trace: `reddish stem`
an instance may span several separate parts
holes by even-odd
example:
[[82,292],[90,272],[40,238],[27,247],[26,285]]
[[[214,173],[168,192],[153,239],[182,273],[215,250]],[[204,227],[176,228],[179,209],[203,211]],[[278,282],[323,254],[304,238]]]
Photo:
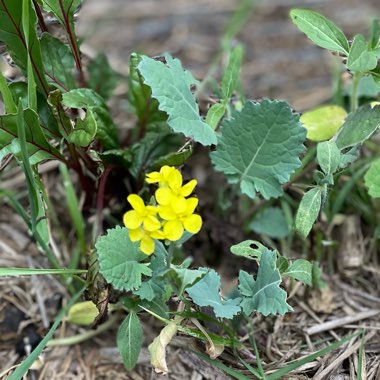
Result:
[[80,86],[82,87],[86,87],[86,84],[80,56],[80,52],[77,46],[73,32],[70,26],[70,24],[67,13],[66,12],[63,4],[63,0],[59,0],[59,4],[63,17],[64,24],[69,41],[74,57],[75,62],[79,73],[79,78]]
[[42,32],[47,32],[48,30],[42,13],[38,3],[37,4],[36,0],[32,0],[33,2],[34,7],[36,11],[37,16],[39,25]]

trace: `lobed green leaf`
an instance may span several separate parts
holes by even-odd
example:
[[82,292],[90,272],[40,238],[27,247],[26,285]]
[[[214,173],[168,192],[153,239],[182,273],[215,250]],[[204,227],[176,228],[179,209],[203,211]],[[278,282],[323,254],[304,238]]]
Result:
[[248,273],[241,270],[239,273],[239,289],[242,296],[241,306],[245,315],[250,316],[252,312],[256,311],[266,316],[270,314],[274,315],[278,314],[282,315],[293,309],[286,303],[287,296],[286,292],[280,288],[281,276],[279,271],[276,266],[277,257],[276,252],[267,249],[262,255],[260,261],[260,265],[256,279]]
[[194,285],[186,289],[186,291],[192,299],[194,303],[200,306],[210,306],[213,310],[216,317],[232,319],[234,315],[238,314],[241,310],[239,306],[238,306],[241,300],[240,298],[228,299],[226,300],[219,295],[221,282],[219,275],[214,270],[210,270],[203,278]]
[[211,145],[217,143],[216,135],[210,126],[203,121],[199,114],[198,106],[193,95],[190,90],[190,86],[197,83],[190,73],[182,68],[181,62],[177,59],[173,59],[170,54],[165,54],[166,64],[162,62],[143,56],[140,63],[138,65],[138,69],[144,79],[144,83],[150,87],[152,92],[152,97],[158,100],[160,109],[168,114],[168,124],[176,133],[183,133],[186,137],[190,137],[203,145]]
[[142,285],[142,276],[152,276],[152,270],[145,264],[141,263],[147,256],[141,253],[136,243],[132,243],[129,237],[128,229],[117,226],[113,229],[109,229],[106,235],[100,237],[95,244],[99,259],[100,272],[108,283],[112,284],[115,289],[129,291],[137,289]]
[[289,180],[290,176],[301,164],[299,154],[305,150],[303,144],[306,135],[306,131],[299,122],[299,115],[292,112],[287,103],[280,101],[264,100],[259,103],[247,102],[241,112],[235,111],[230,119],[222,122],[221,133],[216,150],[210,154],[216,170],[224,173],[230,183],[239,183],[242,192],[252,198],[255,197],[256,192],[260,192],[264,198],[279,197],[283,192],[281,185]]

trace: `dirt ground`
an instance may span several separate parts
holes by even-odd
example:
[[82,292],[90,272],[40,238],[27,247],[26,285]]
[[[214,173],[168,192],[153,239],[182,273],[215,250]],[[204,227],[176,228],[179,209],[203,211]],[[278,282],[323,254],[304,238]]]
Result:
[[[376,247],[371,246],[364,235],[346,236],[346,251],[339,251],[343,261],[354,251],[361,257],[360,265],[349,270],[343,266],[338,273],[326,279],[328,286],[323,292],[313,292],[292,283],[285,283],[294,312],[282,317],[270,318],[254,317],[255,338],[266,370],[274,370],[291,361],[316,351],[348,334],[365,328],[367,332],[364,337],[365,351],[362,360],[365,375],[363,379],[373,380],[380,379],[380,275]],[[299,112],[327,101],[331,96],[331,75],[334,60],[330,55],[315,47],[294,27],[287,14],[293,6],[316,9],[337,22],[348,35],[367,32],[370,21],[379,10],[378,0],[318,0],[267,0],[258,1],[247,23],[236,38],[246,48],[242,76],[242,84],[249,98],[267,97],[285,99]],[[239,2],[235,0],[115,0],[109,1],[87,0],[80,13],[78,24],[80,36],[84,38],[83,51],[92,57],[99,51],[106,53],[113,67],[122,73],[127,73],[129,54],[136,50],[153,56],[169,51],[199,78],[204,77],[218,48],[220,37],[233,11]],[[170,347],[168,357],[169,374],[165,376],[155,374],[151,369],[146,347],[159,331],[161,326],[148,318],[143,321],[146,343],[135,370],[126,373],[116,348],[116,326],[84,343],[73,346],[48,347],[44,352],[40,367],[28,374],[28,379],[166,379],[213,380],[230,378],[182,347],[195,347],[195,342],[179,336]],[[21,278],[0,278],[0,378],[6,378],[9,371],[23,356],[24,338],[32,340],[44,335],[62,305],[68,298],[67,291],[58,279],[52,276],[34,276]],[[48,267],[48,263],[31,240],[21,219],[8,206],[2,205],[0,216],[0,267]],[[359,347],[363,344],[360,336],[341,348],[298,369],[286,379],[353,380],[359,364]],[[15,168],[1,176],[1,189],[21,190],[25,181],[19,169]],[[58,200],[63,190],[51,183],[57,166],[47,164],[41,169],[49,190]],[[249,377],[249,372],[236,360],[231,351],[226,350],[220,360]],[[86,330],[63,323],[57,332],[55,338],[71,336]],[[257,359],[247,350],[245,360],[255,367]],[[123,102],[119,102],[120,109],[113,110],[119,120],[123,118]],[[231,261],[216,263],[225,274]],[[229,234],[238,237],[240,228],[231,225]],[[242,325],[243,342],[248,342],[248,336]],[[70,253],[61,251],[64,261]]]

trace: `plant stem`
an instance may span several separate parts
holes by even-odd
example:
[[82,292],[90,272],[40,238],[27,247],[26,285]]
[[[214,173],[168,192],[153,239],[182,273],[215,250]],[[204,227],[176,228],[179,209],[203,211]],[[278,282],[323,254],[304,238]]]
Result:
[[117,314],[114,314],[109,320],[102,324],[95,330],[86,331],[83,333],[72,336],[62,338],[52,339],[46,345],[51,347],[56,346],[65,346],[77,344],[81,343],[94,337],[98,335],[112,327],[119,318]]
[[352,82],[351,101],[351,112],[355,112],[358,107],[358,92],[359,84],[362,74],[360,73],[356,73],[354,74],[353,75]]

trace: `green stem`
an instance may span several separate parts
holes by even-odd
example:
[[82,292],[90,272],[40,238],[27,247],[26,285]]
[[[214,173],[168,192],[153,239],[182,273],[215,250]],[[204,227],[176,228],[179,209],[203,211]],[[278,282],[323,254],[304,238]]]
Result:
[[68,337],[63,338],[51,339],[46,345],[51,347],[56,346],[65,346],[78,344],[88,340],[98,335],[112,327],[115,323],[119,319],[117,314],[115,314],[106,322],[102,324],[95,330],[90,330],[83,333]]
[[355,112],[358,107],[358,95],[359,83],[362,76],[362,74],[360,73],[357,73],[353,74],[352,84],[351,99],[351,112]]

